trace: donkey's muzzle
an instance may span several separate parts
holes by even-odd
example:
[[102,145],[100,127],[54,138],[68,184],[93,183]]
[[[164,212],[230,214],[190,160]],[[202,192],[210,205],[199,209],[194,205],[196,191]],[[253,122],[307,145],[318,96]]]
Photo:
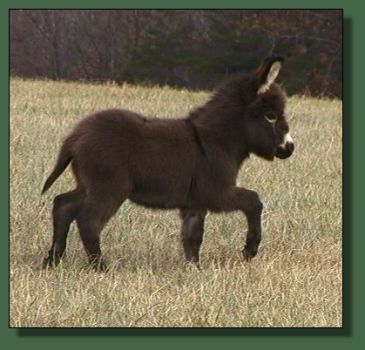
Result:
[[291,156],[294,151],[294,143],[292,142],[288,142],[284,144],[286,145],[281,145],[277,147],[275,154],[275,158],[276,157],[280,159],[285,159]]

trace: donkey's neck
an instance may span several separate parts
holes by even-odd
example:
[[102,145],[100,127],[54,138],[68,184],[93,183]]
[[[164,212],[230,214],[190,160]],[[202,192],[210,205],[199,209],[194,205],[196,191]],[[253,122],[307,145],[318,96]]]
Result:
[[194,126],[202,144],[208,151],[211,147],[210,146],[218,147],[225,152],[227,156],[231,158],[239,168],[244,160],[249,156],[249,152],[243,132],[244,126],[244,121],[242,116],[243,112],[239,105],[233,106],[229,102],[225,103],[221,100],[215,100],[219,97],[217,96],[204,105],[196,109],[189,114],[187,118]]

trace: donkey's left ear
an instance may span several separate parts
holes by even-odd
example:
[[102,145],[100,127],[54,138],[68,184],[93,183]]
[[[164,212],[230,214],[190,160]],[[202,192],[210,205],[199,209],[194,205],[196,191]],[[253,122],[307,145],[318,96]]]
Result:
[[258,69],[255,73],[256,80],[258,88],[256,93],[259,95],[264,93],[269,90],[270,86],[273,84],[279,73],[281,69],[282,65],[284,61],[284,57],[277,56],[275,57],[271,57],[267,58],[264,62]]

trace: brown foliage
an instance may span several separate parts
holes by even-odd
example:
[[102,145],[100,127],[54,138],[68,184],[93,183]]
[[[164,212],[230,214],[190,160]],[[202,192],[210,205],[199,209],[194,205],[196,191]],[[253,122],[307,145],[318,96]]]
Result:
[[[10,74],[28,77],[48,77],[56,79],[106,80],[140,82],[186,86],[190,88],[210,88],[230,74],[253,66],[261,57],[273,54],[291,54],[296,57],[287,65],[287,72],[283,79],[289,93],[296,93],[305,90],[314,95],[342,96],[342,12],[338,10],[11,10],[10,15]],[[318,70],[315,77],[307,75],[314,69]]]

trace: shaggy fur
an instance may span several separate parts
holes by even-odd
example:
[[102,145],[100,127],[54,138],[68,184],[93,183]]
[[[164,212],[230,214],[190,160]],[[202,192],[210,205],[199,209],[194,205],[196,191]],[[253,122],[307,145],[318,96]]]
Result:
[[281,57],[268,58],[254,73],[239,76],[222,86],[204,106],[196,109],[183,119],[148,119],[138,114],[124,110],[105,110],[83,119],[63,143],[55,168],[45,183],[42,194],[46,191],[70,163],[77,183],[75,190],[55,196],[53,211],[54,234],[51,248],[43,266],[57,265],[65,251],[67,234],[72,221],[76,220],[81,237],[90,261],[98,269],[105,269],[100,250],[100,233],[105,224],[127,198],[136,203],[150,208],[179,209],[182,222],[182,239],[187,260],[197,262],[203,235],[205,215],[207,211],[218,212],[240,210],[245,213],[248,221],[248,231],[246,245],[243,251],[244,257],[249,260],[256,255],[261,238],[261,218],[262,204],[256,192],[235,185],[236,177],[243,162],[251,152],[268,160],[289,157],[293,151],[293,142],[283,143],[289,129],[284,114],[286,97],[280,87],[273,82],[283,61]]

